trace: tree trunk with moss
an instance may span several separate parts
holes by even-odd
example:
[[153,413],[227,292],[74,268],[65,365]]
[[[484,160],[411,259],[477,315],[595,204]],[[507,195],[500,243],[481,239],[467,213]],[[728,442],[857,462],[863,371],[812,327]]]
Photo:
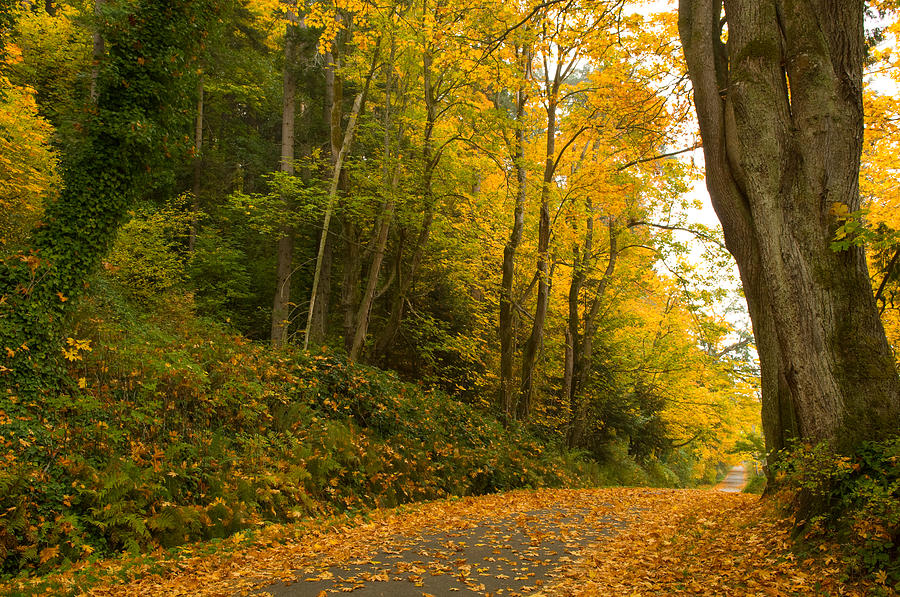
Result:
[[[0,260],[0,379],[1,409],[12,414],[11,397],[36,396],[59,389],[62,326],[112,241],[138,194],[152,184],[151,180],[172,171],[172,154],[188,150],[178,142],[190,127],[192,97],[202,34],[198,24],[208,22],[212,13],[209,3],[202,0],[174,3],[163,0],[139,0],[110,15],[110,23],[102,29],[105,54],[92,77],[92,109],[84,111],[79,127],[84,138],[62,157],[63,186],[56,200],[47,202],[42,223],[33,232],[28,253]],[[19,400],[17,408],[43,404]]]
[[862,441],[895,434],[900,424],[900,384],[873,298],[862,247],[835,252],[830,246],[842,214],[860,209],[858,180],[863,132],[862,76],[865,53],[862,0],[725,0],[709,0],[679,0],[679,28],[694,92],[706,163],[707,186],[724,231],[727,247],[738,263],[757,342],[762,371],[763,423],[770,455],[795,437],[814,442],[825,441],[846,452]]

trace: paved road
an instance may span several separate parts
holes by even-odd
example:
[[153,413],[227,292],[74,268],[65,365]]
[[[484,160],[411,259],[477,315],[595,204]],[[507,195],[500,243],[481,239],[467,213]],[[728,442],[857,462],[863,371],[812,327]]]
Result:
[[735,493],[740,493],[747,484],[747,471],[743,463],[732,467],[722,482],[717,485],[715,489],[722,492]]
[[271,585],[258,594],[279,597],[314,597],[349,593],[354,597],[407,597],[473,595],[515,596],[537,590],[562,568],[580,559],[582,550],[603,536],[617,533],[623,522],[612,516],[597,515],[597,509],[586,508],[549,508],[529,511],[495,519],[481,519],[467,528],[427,533],[388,545],[370,557],[323,570],[310,569],[298,571],[297,582]]

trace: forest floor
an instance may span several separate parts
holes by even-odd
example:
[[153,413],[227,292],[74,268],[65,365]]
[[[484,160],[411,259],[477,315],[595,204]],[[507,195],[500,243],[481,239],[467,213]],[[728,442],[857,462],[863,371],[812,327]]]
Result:
[[87,593],[96,596],[224,595],[323,596],[334,595],[412,597],[479,595],[497,597],[524,595],[767,595],[891,595],[889,588],[847,581],[835,551],[828,548],[800,554],[790,539],[790,527],[776,513],[769,500],[754,495],[707,490],[681,490],[638,488],[524,491],[424,503],[372,513],[366,517],[332,519],[331,524],[314,523],[267,527],[251,534],[233,536],[213,549],[166,561],[160,555],[154,563],[131,564],[127,571],[110,562],[109,574],[132,579],[127,583],[96,585]]

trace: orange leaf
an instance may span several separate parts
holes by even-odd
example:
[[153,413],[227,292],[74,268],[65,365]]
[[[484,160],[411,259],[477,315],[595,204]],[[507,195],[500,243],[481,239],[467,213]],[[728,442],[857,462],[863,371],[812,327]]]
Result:
[[58,555],[59,551],[59,546],[52,546],[41,550],[40,555],[40,563],[42,564],[54,558]]

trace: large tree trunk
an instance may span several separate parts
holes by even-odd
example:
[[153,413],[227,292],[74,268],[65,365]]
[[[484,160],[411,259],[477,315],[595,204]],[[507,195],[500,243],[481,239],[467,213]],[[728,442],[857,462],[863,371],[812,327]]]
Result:
[[[873,298],[862,247],[834,252],[830,245],[842,213],[860,208],[858,181],[863,128],[862,73],[865,50],[862,1],[812,0],[803,3],[778,0],[725,0],[726,20],[722,20],[722,0],[680,0],[679,27],[694,93],[706,160],[707,186],[724,231],[727,247],[738,263],[753,324],[762,368],[764,429],[770,454],[794,435],[813,441],[831,441],[838,450],[851,450],[860,440],[880,438],[897,431],[900,420],[900,385]],[[728,22],[728,44],[721,42],[723,23]]]
[[[271,343],[277,347],[283,346],[287,343],[291,298],[291,283],[294,231],[291,227],[286,227],[280,231],[281,235],[277,244],[277,265],[276,288],[273,301],[271,332]],[[295,102],[296,88],[295,64],[296,54],[295,24],[289,23],[286,27],[284,45],[283,97],[281,156],[280,171],[290,174],[294,173]]]

